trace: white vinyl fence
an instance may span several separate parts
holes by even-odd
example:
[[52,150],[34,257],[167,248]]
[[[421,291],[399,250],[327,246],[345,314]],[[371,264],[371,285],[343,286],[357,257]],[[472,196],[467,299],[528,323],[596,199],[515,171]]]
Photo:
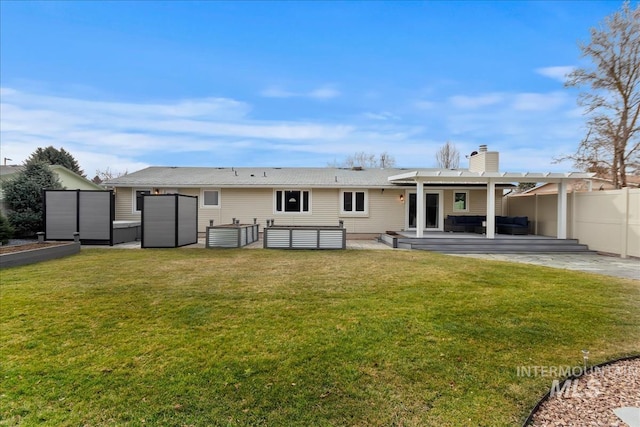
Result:
[[[578,240],[593,250],[615,254],[625,258],[629,256],[640,257],[640,189],[633,189],[626,188],[619,190],[580,192],[569,193],[567,198],[568,206],[567,236]],[[508,215],[528,216],[533,223],[533,230],[534,234],[556,237],[557,225],[557,194],[552,194],[544,195],[507,197],[505,206]]]

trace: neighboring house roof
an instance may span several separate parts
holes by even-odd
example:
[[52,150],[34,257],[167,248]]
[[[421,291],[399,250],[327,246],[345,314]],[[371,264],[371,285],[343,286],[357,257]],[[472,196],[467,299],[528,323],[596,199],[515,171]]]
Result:
[[[545,183],[520,193],[510,193],[508,197],[522,197],[539,195],[554,194],[558,194],[558,187],[556,183]],[[590,191],[590,185],[588,181],[584,180],[575,180],[567,182],[566,189],[567,193],[576,192],[583,192]],[[610,179],[596,178],[591,178],[591,191],[611,190],[615,188]],[[630,185],[630,187],[635,187],[635,185]]]
[[0,176],[1,178],[5,178],[20,171],[25,167],[21,165],[0,165]]
[[[81,176],[61,165],[49,165],[51,171],[56,174],[62,186],[68,189],[95,190],[104,190],[104,188]],[[3,181],[24,169],[24,165],[0,165],[0,179]],[[3,194],[0,189],[0,198]]]
[[66,189],[95,190],[104,190],[104,187],[101,186],[79,175],[65,167],[60,165],[50,165],[50,169],[57,174],[61,183]]

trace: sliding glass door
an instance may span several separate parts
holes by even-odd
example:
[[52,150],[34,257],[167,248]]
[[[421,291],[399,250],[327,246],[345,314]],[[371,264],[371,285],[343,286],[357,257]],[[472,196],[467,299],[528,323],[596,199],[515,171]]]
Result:
[[[424,219],[423,229],[428,230],[442,230],[442,191],[430,191],[425,192],[424,205],[425,214]],[[417,196],[415,192],[408,193],[407,222],[407,228],[412,229],[417,229]]]

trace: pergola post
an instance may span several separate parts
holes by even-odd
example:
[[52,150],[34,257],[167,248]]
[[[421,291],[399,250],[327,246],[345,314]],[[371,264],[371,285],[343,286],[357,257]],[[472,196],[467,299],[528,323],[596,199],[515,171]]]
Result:
[[486,220],[486,238],[491,239],[495,239],[495,182],[490,178],[487,183],[487,197]]
[[567,203],[566,184],[566,180],[561,180],[558,184],[558,190],[557,213],[557,239],[567,239]]
[[416,237],[422,238],[425,224],[425,200],[424,184],[422,180],[418,179],[416,182]]

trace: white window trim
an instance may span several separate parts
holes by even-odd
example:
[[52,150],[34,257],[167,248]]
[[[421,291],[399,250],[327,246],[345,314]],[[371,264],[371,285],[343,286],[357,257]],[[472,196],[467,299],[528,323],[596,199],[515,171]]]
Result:
[[136,209],[137,207],[137,198],[136,196],[138,191],[149,191],[150,194],[153,194],[153,189],[151,188],[133,188],[132,193],[132,213],[135,214],[141,214],[141,211]]
[[[218,188],[201,188],[200,193],[200,207],[206,209],[220,209],[221,205],[221,190]],[[205,205],[204,202],[205,198],[204,197],[204,192],[206,191],[217,191],[218,193],[218,204],[216,205]]]
[[[453,212],[469,212],[470,198],[470,194],[469,190],[453,190],[452,196],[453,200],[453,206],[452,208]],[[456,193],[463,193],[466,195],[465,198],[465,209],[457,209],[456,207],[456,203],[455,199]]]
[[[313,197],[312,194],[312,190],[307,188],[275,188],[273,191],[273,215],[312,215],[312,201]],[[308,192],[309,198],[308,202],[309,206],[309,211],[299,211],[295,212],[279,211],[277,209],[277,192],[282,190],[284,198],[284,192],[289,191],[300,191],[301,193],[305,191]],[[283,208],[285,202],[283,199]]]
[[[369,204],[368,189],[352,189],[346,188],[340,190],[339,198],[340,214],[342,216],[361,217],[365,217],[369,216]],[[364,211],[355,211],[355,193],[360,192],[364,193]],[[352,196],[352,205],[354,209],[353,211],[344,211],[344,193],[349,192],[353,193]]]

